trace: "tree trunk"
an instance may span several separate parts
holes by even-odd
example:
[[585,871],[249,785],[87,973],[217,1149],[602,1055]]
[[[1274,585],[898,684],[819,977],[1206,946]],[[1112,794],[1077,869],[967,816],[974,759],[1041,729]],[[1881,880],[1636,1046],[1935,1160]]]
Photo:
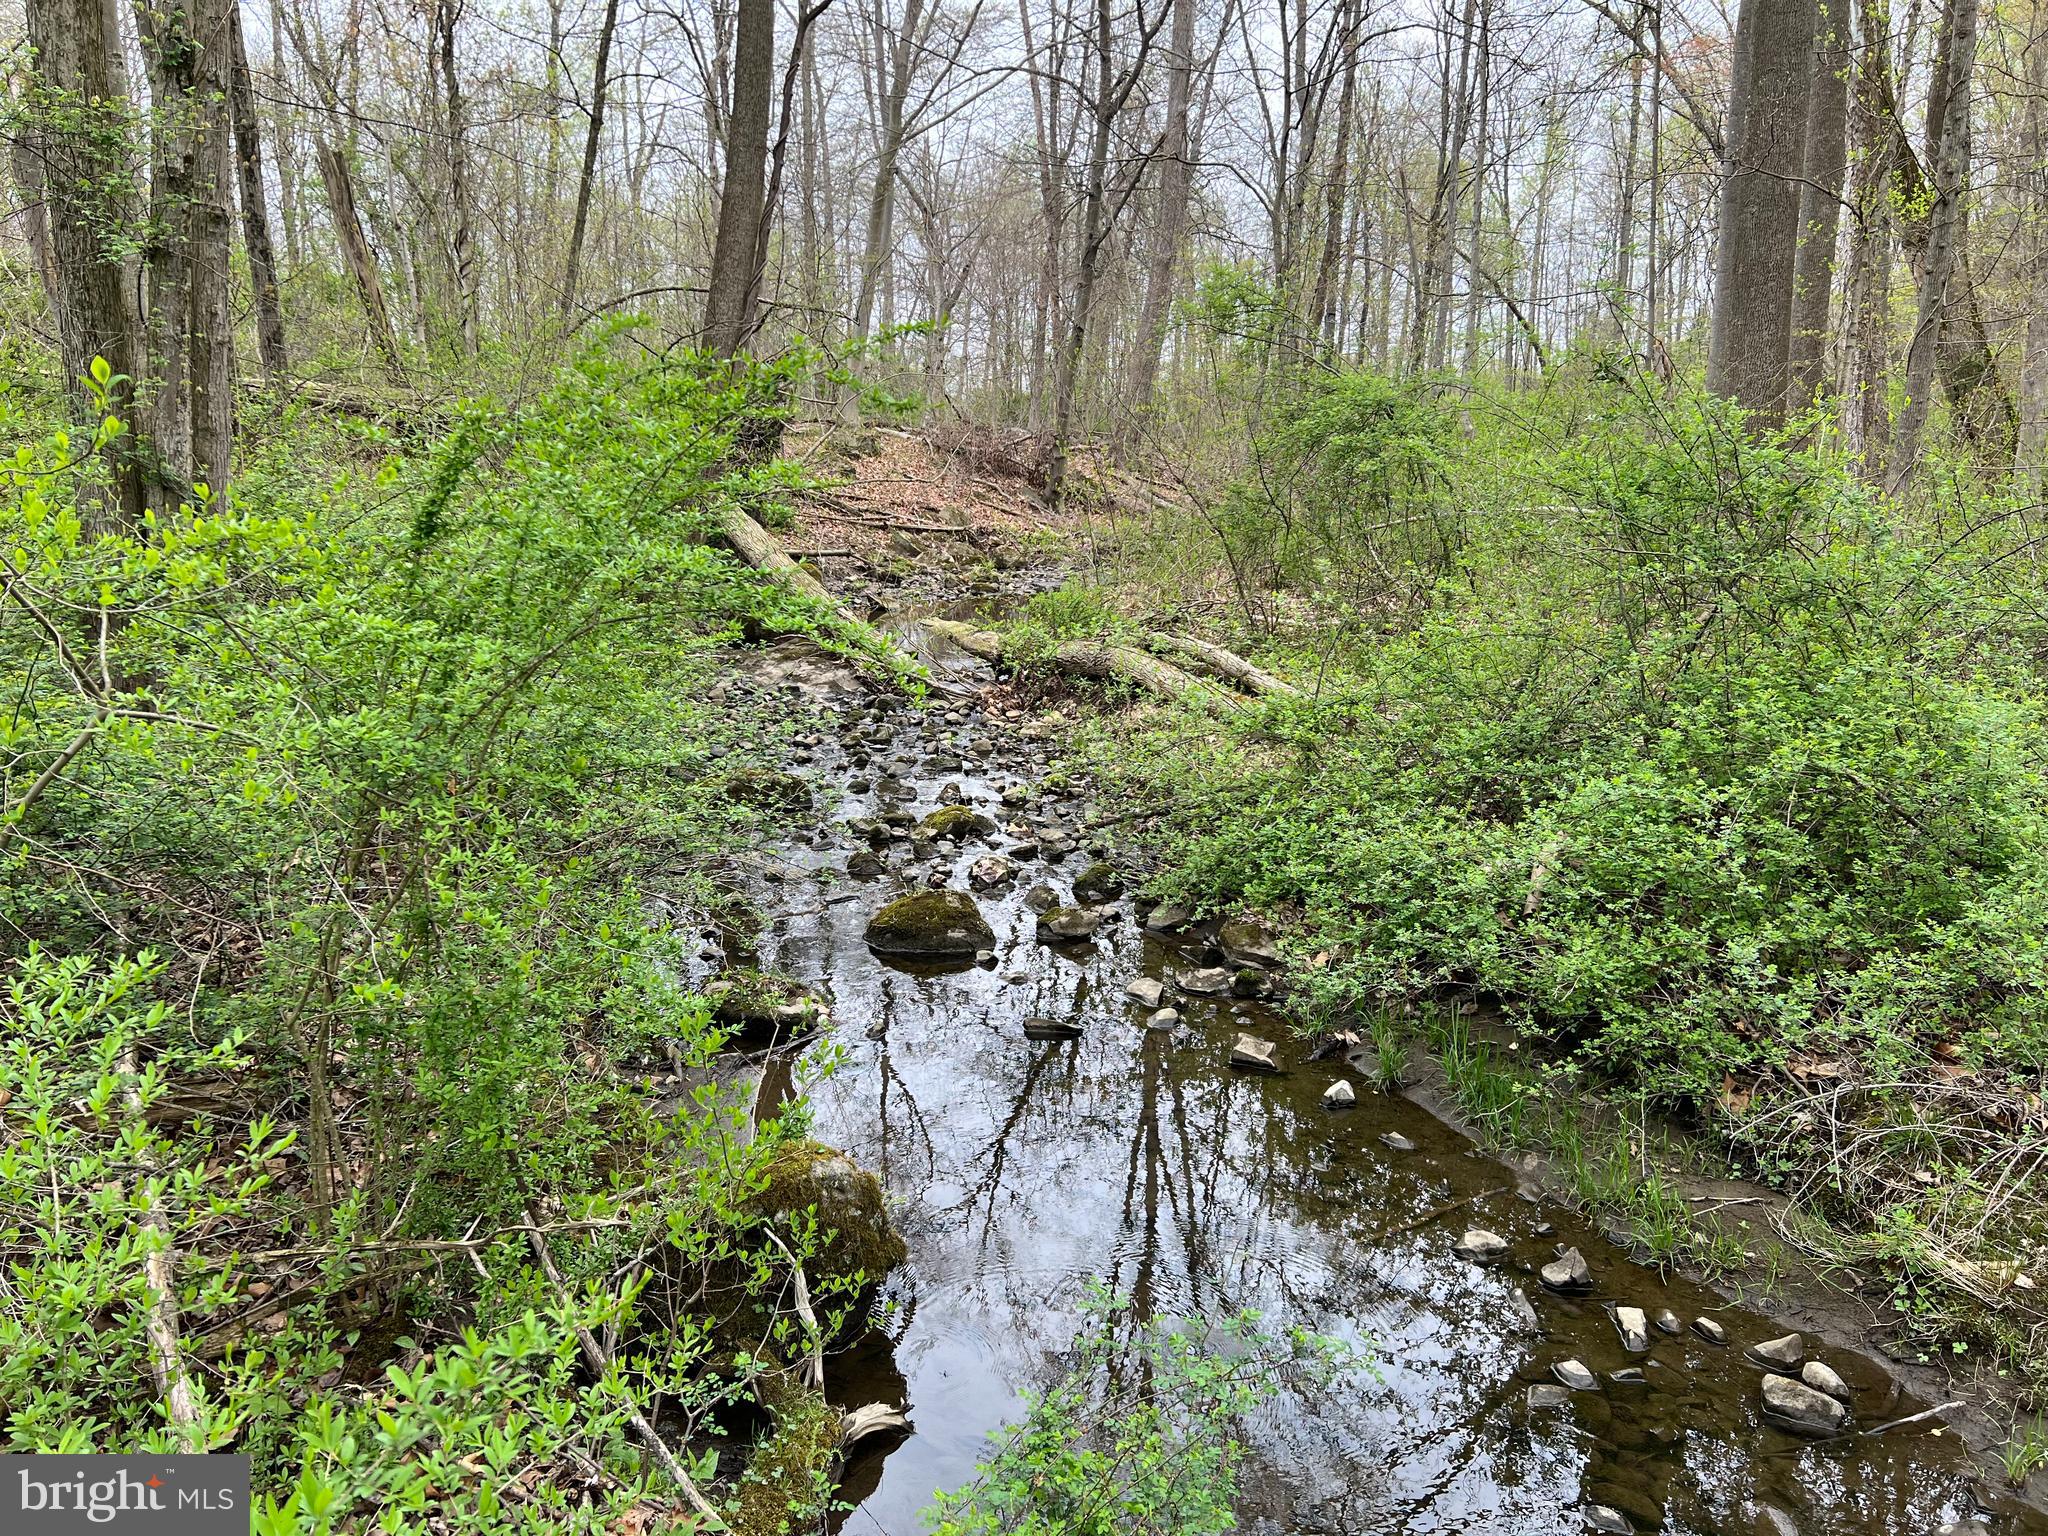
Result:
[[289,368],[286,335],[264,189],[262,146],[252,80],[237,3],[230,3],[229,20],[233,52],[229,101],[237,163],[244,244],[248,260],[261,360],[266,380],[274,389],[285,384]]
[[1950,0],[1943,30],[1945,43],[1937,62],[1936,84],[1941,90],[1939,120],[1915,328],[1909,345],[1905,375],[1906,400],[1901,412],[1887,475],[1888,487],[1897,494],[1916,472],[1929,411],[1952,275],[1956,270],[1963,197],[1970,155],[1970,100],[1977,34],[1977,0]]
[[[139,344],[123,294],[121,262],[108,257],[101,189],[128,186],[125,105],[110,72],[120,41],[107,33],[108,9],[98,0],[29,0],[25,19],[36,67],[24,90],[22,140],[40,173],[48,235],[48,299],[58,335],[60,364],[76,418],[88,439],[101,417],[86,383],[96,357],[110,368],[104,407],[108,413],[131,418],[132,381],[140,369]],[[133,527],[144,510],[143,483],[132,447],[117,440],[107,448],[112,487],[108,511],[117,521]],[[117,202],[114,216],[127,218],[133,212]],[[91,114],[91,123],[78,123],[80,111]]]
[[323,140],[316,142],[316,157],[338,243],[355,285],[370,328],[371,339],[393,381],[403,381],[404,371],[376,257],[364,232],[357,209],[351,173],[341,152]]
[[463,351],[472,357],[477,352],[480,303],[473,223],[473,197],[468,168],[466,107],[457,64],[457,29],[461,14],[460,0],[436,0],[435,13],[439,65],[445,97],[447,153],[451,210],[453,259]]
[[229,0],[184,0],[180,3],[138,6],[136,14],[151,83],[150,234],[144,253],[149,280],[146,389],[141,415],[147,444],[145,491],[154,511],[172,511],[203,482],[218,494],[225,491],[232,426],[232,363],[228,281],[231,218],[227,209],[231,132],[227,109],[231,54]]
[[1889,314],[1892,238],[1888,192],[1893,158],[1891,152],[1889,22],[1885,0],[1861,0],[1857,10],[1856,80],[1850,117],[1855,149],[1848,204],[1853,218],[1845,299],[1848,346],[1842,386],[1850,401],[1844,416],[1845,436],[1867,482],[1879,483],[1889,438]]
[[606,0],[598,41],[592,97],[558,312],[560,320],[567,322],[576,298],[609,86],[609,65],[618,12],[618,0]]
[[1161,145],[1162,162],[1157,189],[1157,211],[1134,347],[1129,394],[1133,427],[1141,427],[1152,406],[1179,257],[1185,240],[1192,183],[1190,115],[1194,67],[1195,0],[1173,0],[1166,116]]
[[1805,133],[1803,178],[1801,184],[1789,357],[1788,410],[1796,412],[1811,405],[1825,382],[1835,255],[1846,163],[1848,57],[1846,0],[1824,0],[1832,9],[1821,16],[1815,41],[1812,88]]
[[705,350],[727,358],[740,352],[750,334],[757,297],[756,253],[764,217],[769,128],[774,90],[774,54],[776,15],[774,0],[737,0],[738,15],[734,48],[731,107],[726,124],[723,179],[701,338]]
[[1804,134],[1812,75],[1816,0],[1743,0],[1738,28],[1721,192],[1715,291],[1707,370],[1708,390],[1734,401],[1765,426],[1780,422],[1787,393]]
[[2031,302],[2020,381],[2015,467],[2023,483],[2038,493],[2043,481],[2044,450],[2048,450],[2048,17],[2037,4],[2026,52],[2027,97],[2024,112],[2023,239],[2026,291]]

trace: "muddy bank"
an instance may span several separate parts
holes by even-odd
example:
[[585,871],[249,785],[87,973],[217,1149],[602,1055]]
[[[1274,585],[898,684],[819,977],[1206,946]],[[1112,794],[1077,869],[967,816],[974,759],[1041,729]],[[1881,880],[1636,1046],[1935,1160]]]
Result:
[[[1246,1530],[1565,1533],[1617,1513],[1633,1528],[1700,1533],[1805,1531],[1907,1536],[1977,1519],[1997,1533],[2048,1532],[2048,1521],[1994,1491],[1957,1435],[1928,1420],[1883,1435],[1807,1440],[1765,1420],[1762,1370],[1743,1351],[1788,1329],[1683,1277],[1660,1278],[1412,1099],[1375,1093],[1340,1061],[1314,1061],[1260,1000],[1211,991],[1209,935],[1144,933],[1127,896],[1075,903],[1074,879],[1092,860],[1085,797],[1040,795],[1052,750],[1038,721],[1011,708],[943,703],[926,710],[785,676],[791,702],[824,706],[790,766],[812,783],[815,803],[749,874],[771,922],[755,956],[827,997],[836,1070],[809,1090],[816,1133],[881,1176],[911,1249],[869,1337],[830,1364],[827,1389],[843,1402],[908,1401],[914,1431],[855,1456],[844,1486],[849,1530],[910,1534],[933,1489],[961,1484],[1025,1391],[1052,1378],[1083,1288],[1096,1278],[1133,1297],[1138,1316],[1214,1318],[1247,1307],[1355,1343],[1377,1363],[1321,1392],[1283,1394],[1250,1425],[1243,1515]],[[877,954],[866,941],[869,918],[893,897],[933,888],[971,895],[989,940],[950,959]],[[1818,1328],[1801,1348],[1841,1379],[1855,1431],[1929,1407],[1909,1382]],[[1047,942],[1038,907],[1091,905],[1102,925],[1088,940]],[[1560,1295],[1538,1277],[1563,1246],[1583,1255],[1591,1291]],[[920,822],[954,804],[993,824],[948,841],[920,833]],[[1682,1331],[1626,1339],[1615,1321],[1619,1307],[1672,1315]],[[1275,1072],[1245,1073],[1228,1065],[1241,1032],[1272,1043]],[[1454,1251],[1468,1228],[1498,1235],[1501,1253],[1477,1264]],[[987,680],[968,660],[919,646],[956,677]],[[1352,1085],[1355,1107],[1327,1109],[1324,1094],[1340,1079]],[[1586,1391],[1562,1383],[1573,1362],[1592,1379]],[[1703,1316],[1726,1336],[1718,1345],[1694,1329]]]

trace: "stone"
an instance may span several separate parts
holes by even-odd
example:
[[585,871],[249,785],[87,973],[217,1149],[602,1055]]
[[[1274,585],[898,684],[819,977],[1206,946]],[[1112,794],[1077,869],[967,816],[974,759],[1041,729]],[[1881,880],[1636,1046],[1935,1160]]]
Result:
[[1092,938],[1102,926],[1102,914],[1092,909],[1062,906],[1053,908],[1040,914],[1037,921],[1038,936],[1043,940],[1078,942]]
[[1761,1504],[1754,1509],[1754,1529],[1757,1536],[1799,1536],[1798,1526],[1789,1513],[1773,1505]]
[[[762,1172],[763,1183],[747,1204],[759,1216],[815,1216],[817,1232],[826,1238],[821,1250],[805,1258],[807,1272],[823,1281],[851,1284],[858,1276],[863,1287],[877,1283],[907,1258],[907,1245],[891,1223],[879,1179],[839,1151],[808,1140],[796,1140],[777,1151]],[[865,1309],[857,1308],[848,1312],[851,1327],[865,1328]]]
[[1272,990],[1271,980],[1263,971],[1253,967],[1245,967],[1236,971],[1231,980],[1231,992],[1234,997],[1245,999],[1256,999],[1266,997]]
[[1664,1334],[1676,1336],[1683,1332],[1683,1323],[1676,1313],[1667,1307],[1659,1310],[1652,1319],[1655,1327]]
[[1185,905],[1173,902],[1165,902],[1154,907],[1145,919],[1146,930],[1158,933],[1172,933],[1188,926],[1193,920],[1194,913]]
[[1708,1342],[1718,1345],[1726,1345],[1726,1330],[1719,1321],[1711,1317],[1703,1315],[1694,1319],[1692,1327],[1695,1334]]
[[1150,1015],[1146,1021],[1148,1029],[1169,1030],[1180,1024],[1181,1016],[1177,1009],[1170,1007],[1162,1007]]
[[1147,977],[1140,977],[1129,984],[1126,989],[1126,998],[1148,1008],[1157,1009],[1161,1004],[1164,992],[1163,984],[1158,980]]
[[1234,919],[1223,924],[1218,933],[1217,941],[1229,963],[1236,967],[1253,967],[1267,968],[1279,965],[1280,955],[1272,935],[1262,924],[1246,919]]
[[1244,1033],[1239,1033],[1230,1053],[1229,1063],[1233,1068],[1271,1072],[1278,1070],[1275,1054],[1275,1043]]
[[1035,913],[1044,914],[1058,905],[1058,896],[1049,885],[1039,884],[1029,888],[1024,897],[1024,905]]
[[994,944],[994,933],[969,894],[950,890],[927,890],[898,898],[884,906],[870,919],[865,932],[866,943],[879,953],[908,955],[969,956]]
[[1541,1332],[1540,1317],[1522,1289],[1518,1286],[1511,1291],[1506,1304],[1509,1318],[1522,1332]]
[[1630,1366],[1617,1369],[1609,1374],[1610,1383],[1625,1386],[1638,1386],[1647,1384],[1647,1376],[1643,1368]]
[[1632,1306],[1616,1306],[1613,1312],[1613,1319],[1625,1349],[1633,1354],[1646,1352],[1650,1349],[1649,1324],[1644,1309]]
[[1968,1518],[1963,1520],[1944,1524],[1937,1530],[1937,1536],[1993,1536],[1989,1525],[1977,1518]]
[[1508,1251],[1509,1243],[1503,1236],[1485,1229],[1474,1228],[1466,1230],[1454,1246],[1454,1251],[1457,1256],[1470,1262],[1484,1263],[1499,1259]]
[[1844,1402],[1850,1401],[1852,1393],[1848,1383],[1832,1368],[1817,1359],[1805,1363],[1800,1372],[1800,1378],[1806,1385]]
[[1848,1411],[1844,1404],[1792,1377],[1772,1374],[1764,1376],[1761,1389],[1764,1416],[1770,1422],[1798,1434],[1818,1436],[1831,1435],[1839,1431],[1847,1421]]
[[1633,1536],[1634,1526],[1622,1512],[1611,1506],[1596,1503],[1584,1506],[1583,1512],[1587,1524],[1591,1529],[1613,1536]]
[[1181,991],[1197,995],[1219,995],[1228,991],[1232,980],[1230,972],[1220,967],[1210,967],[1181,970],[1174,978],[1174,983]]
[[1059,1041],[1079,1038],[1083,1032],[1081,1026],[1071,1022],[1042,1017],[1031,1017],[1023,1020],[1023,1031],[1027,1039]]
[[1750,1346],[1746,1353],[1750,1360],[1770,1370],[1791,1373],[1797,1371],[1804,1357],[1803,1339],[1796,1333],[1769,1340]]
[[1528,1409],[1533,1412],[1555,1411],[1567,1405],[1570,1400],[1570,1391],[1562,1386],[1550,1383],[1539,1383],[1528,1387],[1527,1398]]
[[1076,900],[1091,905],[1099,905],[1117,899],[1123,892],[1124,884],[1121,876],[1113,865],[1098,859],[1082,870],[1073,880],[1073,892]]
[[959,783],[950,781],[938,791],[937,799],[941,806],[960,806],[965,800],[965,795]]
[[1597,1387],[1597,1379],[1593,1372],[1577,1359],[1566,1359],[1555,1364],[1551,1369],[1558,1380],[1573,1391],[1591,1391]]
[[1329,1109],[1341,1109],[1353,1107],[1357,1101],[1357,1093],[1348,1081],[1340,1080],[1329,1085],[1322,1097],[1323,1105]]
[[960,842],[995,836],[997,825],[989,818],[964,805],[947,805],[929,813],[918,824],[918,830],[934,839],[944,839]]
[[1593,1279],[1587,1262],[1576,1247],[1568,1249],[1555,1260],[1539,1269],[1539,1277],[1546,1286],[1559,1292],[1586,1292],[1593,1288]]
[[1410,1138],[1398,1132],[1386,1132],[1379,1138],[1383,1144],[1393,1150],[1401,1152],[1411,1152],[1416,1150],[1416,1143]]
[[1016,877],[1016,866],[1008,859],[1000,855],[990,854],[976,859],[970,867],[968,873],[969,884],[977,889],[988,890],[1008,883]]
[[847,859],[846,870],[849,875],[858,878],[873,878],[886,872],[888,865],[881,855],[871,849],[864,848],[856,851]]

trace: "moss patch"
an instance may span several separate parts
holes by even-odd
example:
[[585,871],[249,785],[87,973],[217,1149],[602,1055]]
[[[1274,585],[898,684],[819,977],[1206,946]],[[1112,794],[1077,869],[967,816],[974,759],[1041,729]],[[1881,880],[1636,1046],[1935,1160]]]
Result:
[[735,1536],[776,1536],[816,1527],[814,1518],[830,1500],[840,1414],[817,1393],[779,1376],[763,1378],[757,1396],[770,1415],[770,1426],[752,1448],[747,1466],[728,1505],[728,1519]]

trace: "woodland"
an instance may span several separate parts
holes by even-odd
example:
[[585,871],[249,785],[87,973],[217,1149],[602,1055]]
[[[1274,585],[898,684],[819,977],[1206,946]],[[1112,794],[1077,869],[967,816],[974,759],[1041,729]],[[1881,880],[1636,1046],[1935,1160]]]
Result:
[[[938,599],[1005,594],[959,633],[1101,796],[1132,884],[1201,918],[1257,913],[1280,935],[1286,1020],[1306,1044],[1366,1041],[1392,1090],[1419,1051],[1480,1140],[1552,1159],[1571,1204],[1620,1224],[1656,1263],[1720,1277],[1758,1253],[1673,1194],[1647,1144],[1783,1200],[1772,1249],[1850,1280],[1898,1350],[1968,1377],[2016,1489],[2048,1460],[2048,648],[2048,9],[2018,0],[718,0],[18,0],[0,10],[7,51],[0,362],[0,1449],[249,1454],[256,1532],[839,1530],[859,1441],[903,1428],[826,1390],[904,1249],[882,1184],[816,1138],[804,1095],[834,1050],[805,1051],[772,1118],[721,1067],[761,1017],[815,1007],[771,975],[692,969],[697,928],[764,921],[731,872],[782,833],[825,829],[786,769],[817,727],[736,659],[798,639],[907,711],[947,709],[949,680],[867,601],[878,571]],[[1077,1331],[970,1481],[931,1493],[939,1533],[1233,1530],[1239,1423],[1287,1379],[1332,1371],[1328,1342],[1241,1315],[1220,1354],[1130,1321],[1122,1297],[1060,1298]],[[950,469],[915,512],[971,530],[996,483],[1037,521],[955,572],[920,540],[849,552],[828,517],[866,459],[907,440]],[[1629,1150],[1604,1172],[1567,1099]],[[1429,1022],[1443,1003],[1483,1015],[1492,1043]]]

